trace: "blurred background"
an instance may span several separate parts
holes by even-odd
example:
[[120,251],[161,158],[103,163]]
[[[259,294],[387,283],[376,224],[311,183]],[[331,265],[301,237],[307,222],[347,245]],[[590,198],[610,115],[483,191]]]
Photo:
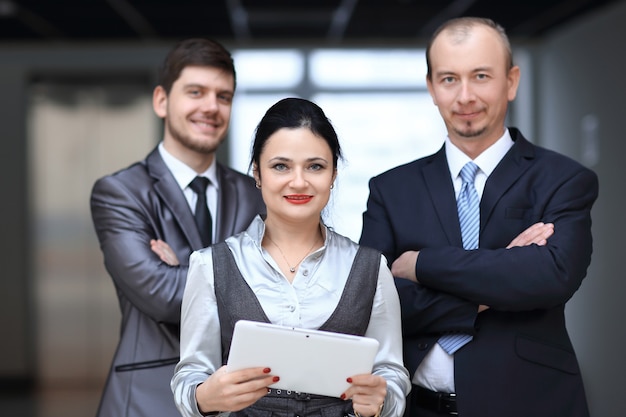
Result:
[[624,55],[626,1],[572,0],[517,1],[479,0],[218,0],[204,1],[106,0],[0,0],[0,188],[5,196],[0,206],[0,264],[4,267],[0,279],[0,416],[77,417],[94,415],[118,337],[120,316],[113,286],[105,271],[90,217],[89,194],[95,179],[143,158],[159,141],[163,130],[150,105],[158,66],[173,43],[183,38],[198,36],[216,38],[234,53],[238,82],[229,139],[219,152],[221,160],[247,173],[251,136],[264,111],[279,98],[293,95],[312,99],[322,106],[336,128],[346,155],[325,221],[339,232],[358,241],[367,192],[367,179],[391,167],[431,153],[440,148],[446,131],[426,90],[424,49],[429,36],[438,25],[449,18],[466,15],[491,17],[505,27],[513,43],[514,59],[523,72],[519,94],[509,111],[509,125],[516,126],[534,143],[564,153],[597,171],[600,178],[600,197],[593,210],[594,256],[587,278],[566,309],[569,329],[581,364],[592,414],[599,417],[623,417],[626,409],[626,362],[622,354],[626,334],[619,322],[626,314],[626,285],[619,247],[626,232],[625,208],[623,127],[626,62]]

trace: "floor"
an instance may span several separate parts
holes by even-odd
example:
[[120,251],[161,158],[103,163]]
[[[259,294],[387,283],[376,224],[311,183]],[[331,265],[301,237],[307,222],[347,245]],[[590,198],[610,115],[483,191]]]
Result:
[[100,389],[82,388],[63,388],[61,389],[48,389],[38,392],[30,394],[4,394],[0,393],[0,416],[5,417],[90,417],[95,416],[100,396]]

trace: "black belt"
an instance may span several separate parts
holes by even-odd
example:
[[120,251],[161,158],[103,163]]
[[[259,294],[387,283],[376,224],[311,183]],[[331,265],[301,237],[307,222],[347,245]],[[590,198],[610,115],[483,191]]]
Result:
[[313,399],[319,399],[330,398],[326,396],[312,394],[289,390],[270,388],[268,388],[267,396],[271,397],[282,398],[288,398],[297,400],[302,401],[309,401]]
[[413,384],[413,389],[411,394],[414,404],[434,412],[451,415],[458,415],[457,409],[456,394],[452,393],[446,393],[436,392],[414,385]]

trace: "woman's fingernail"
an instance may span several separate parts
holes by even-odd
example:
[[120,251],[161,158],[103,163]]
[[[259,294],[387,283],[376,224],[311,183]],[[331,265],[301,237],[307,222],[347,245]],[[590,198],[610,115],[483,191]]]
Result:
[[348,377],[347,380],[348,383],[352,383],[353,381],[351,377]]
[[277,376],[274,376],[273,378],[273,382],[277,382],[281,379]]
[[345,399],[346,396],[345,393],[342,393],[340,397],[340,399],[343,399],[341,400]]
[[269,368],[264,368],[263,371],[265,373],[270,373],[271,371],[271,369]]

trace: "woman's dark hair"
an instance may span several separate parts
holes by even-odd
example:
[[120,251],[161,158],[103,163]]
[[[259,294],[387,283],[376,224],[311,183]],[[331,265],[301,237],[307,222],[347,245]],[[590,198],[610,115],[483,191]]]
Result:
[[286,98],[279,101],[269,108],[261,120],[256,129],[252,149],[250,166],[256,165],[258,168],[260,161],[260,156],[269,137],[277,131],[283,128],[293,129],[300,128],[307,128],[315,135],[325,140],[330,148],[333,155],[333,166],[336,170],[338,161],[342,158],[341,150],[337,135],[330,121],[319,106],[309,100],[298,98]]
[[192,38],[181,41],[169,52],[164,61],[159,73],[158,84],[169,94],[172,86],[179,77],[184,68],[189,66],[210,67],[220,69],[233,76],[234,88],[236,83],[236,77],[233,59],[229,51],[219,43],[212,40],[201,38]]

